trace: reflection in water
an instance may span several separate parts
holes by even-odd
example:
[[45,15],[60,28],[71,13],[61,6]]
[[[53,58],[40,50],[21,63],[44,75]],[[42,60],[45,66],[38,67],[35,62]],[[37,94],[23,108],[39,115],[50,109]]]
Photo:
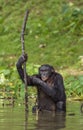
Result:
[[57,129],[55,130],[59,130],[60,128],[64,128],[65,126],[65,114],[60,113],[56,113],[55,116],[53,113],[49,112],[45,112],[43,113],[39,113],[38,117],[39,115],[38,120],[38,125],[37,126],[39,130],[40,126],[42,130],[47,130],[45,129],[50,130],[52,129],[53,130]]
[[28,130],[28,113],[25,109],[25,130]]
[[[43,112],[39,112],[39,114],[37,116],[38,116],[37,119],[38,119],[36,123],[36,128],[35,126],[34,130],[41,130],[39,129],[44,130],[48,129],[46,130],[52,130],[50,129],[55,130],[60,130],[61,128],[65,128],[65,123],[66,117],[65,119],[66,115],[62,113],[55,113],[57,114],[50,112],[45,111]],[[28,118],[27,117],[28,113],[24,112],[26,113],[25,116],[25,130],[29,130],[28,127]],[[36,117],[36,115],[34,116]]]
[[[80,113],[80,102],[71,102],[67,104],[67,112],[66,114],[60,113],[56,113],[56,114],[49,112],[43,111],[45,112],[40,112],[37,116],[31,112],[31,106],[29,112],[30,113],[25,112],[25,110],[24,105],[15,105],[14,107],[10,106],[4,106],[3,108],[0,102],[0,130],[62,130],[60,129],[65,130],[83,130],[83,114]],[[75,115],[73,116],[69,116],[69,113],[75,113]]]

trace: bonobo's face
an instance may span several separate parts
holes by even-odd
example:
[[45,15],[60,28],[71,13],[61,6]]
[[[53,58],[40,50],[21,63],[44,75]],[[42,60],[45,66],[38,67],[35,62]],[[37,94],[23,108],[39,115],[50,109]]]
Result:
[[48,65],[42,65],[39,69],[39,73],[42,80],[44,81],[48,80],[49,76],[50,78],[51,72],[52,74],[51,67]]

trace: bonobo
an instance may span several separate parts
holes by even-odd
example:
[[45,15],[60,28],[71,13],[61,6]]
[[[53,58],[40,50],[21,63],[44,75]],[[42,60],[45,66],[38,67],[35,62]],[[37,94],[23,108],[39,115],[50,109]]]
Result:
[[[61,111],[65,112],[66,110],[66,97],[64,85],[63,81],[63,77],[59,73],[55,72],[54,68],[51,66],[47,64],[43,64],[45,65],[41,65],[41,68],[40,66],[39,70],[38,74],[37,74],[30,76],[27,74],[27,85],[30,86],[36,86],[37,90],[37,96],[38,94],[37,98],[38,110],[43,111],[43,110],[54,111]],[[16,64],[18,72],[20,76],[20,77],[24,83],[24,74],[23,69],[22,67],[23,63],[27,61],[27,55],[22,55],[18,60],[17,64]]]

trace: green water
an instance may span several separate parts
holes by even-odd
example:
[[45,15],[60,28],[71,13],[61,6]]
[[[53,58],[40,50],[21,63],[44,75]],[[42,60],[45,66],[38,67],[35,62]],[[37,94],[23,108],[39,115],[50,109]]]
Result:
[[[31,109],[27,115],[25,112],[25,110],[24,105],[15,105],[14,107],[10,106],[6,106],[5,104],[4,108],[0,103],[0,130],[83,130],[83,114],[81,114],[80,109],[80,102],[68,102],[67,105],[67,111],[66,115],[61,114],[57,114],[44,112],[39,114],[40,115],[36,115],[31,112]],[[76,115],[72,116],[69,116],[70,113],[74,113]]]

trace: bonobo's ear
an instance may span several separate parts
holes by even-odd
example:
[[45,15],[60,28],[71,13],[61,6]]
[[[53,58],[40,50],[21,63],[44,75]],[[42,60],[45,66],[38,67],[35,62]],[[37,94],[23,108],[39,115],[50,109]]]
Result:
[[52,67],[51,71],[52,73],[55,72],[54,68]]
[[56,71],[55,70],[53,66],[50,66],[50,69],[52,73]]

